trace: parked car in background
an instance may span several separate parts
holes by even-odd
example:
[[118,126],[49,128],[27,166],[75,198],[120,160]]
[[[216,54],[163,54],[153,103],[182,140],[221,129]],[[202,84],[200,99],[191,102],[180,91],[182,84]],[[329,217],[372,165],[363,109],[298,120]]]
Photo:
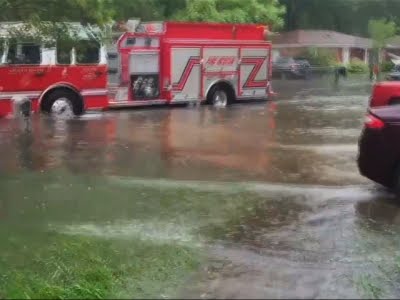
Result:
[[400,80],[400,66],[398,63],[397,66],[396,64],[387,76],[386,79],[388,80],[397,81],[395,80]]
[[370,109],[365,119],[364,128],[359,141],[359,148],[358,165],[360,173],[364,176],[386,187],[391,189],[400,194],[400,106],[395,105]]
[[272,73],[273,77],[277,78],[290,79],[307,79],[311,72],[311,66],[308,60],[300,57],[296,58],[290,57],[278,57],[273,64],[272,68]]

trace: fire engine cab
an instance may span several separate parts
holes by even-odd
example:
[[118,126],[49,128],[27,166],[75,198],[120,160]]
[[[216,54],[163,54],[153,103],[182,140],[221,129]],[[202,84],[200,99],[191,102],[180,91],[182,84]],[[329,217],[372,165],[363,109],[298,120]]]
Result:
[[107,49],[96,36],[95,32],[77,24],[72,24],[77,28],[74,43],[55,42],[52,47],[42,43],[16,40],[7,36],[7,26],[23,26],[15,23],[0,26],[0,117],[14,112],[17,99],[23,97],[31,102],[32,111],[59,113],[69,107],[76,116],[90,109],[106,109],[110,107],[155,105],[197,102],[207,103],[217,106],[224,106],[237,100],[258,99],[267,99],[271,92],[270,78],[271,72],[271,45],[266,39],[266,27],[257,25],[162,22],[143,23],[137,22],[131,29],[121,34],[117,42]]
[[119,39],[116,46],[117,51],[109,54],[109,70],[113,84],[110,88],[110,107],[158,104],[170,104],[194,102],[203,102],[219,106],[224,106],[237,100],[256,99],[266,99],[271,91],[270,81],[271,65],[271,44],[266,41],[266,28],[262,26],[242,24],[216,24],[194,23],[164,22],[166,23],[140,23],[134,30],[124,33]]
[[[107,75],[107,56],[106,48],[101,42],[98,35],[100,29],[85,27],[77,23],[69,23],[65,30],[70,30],[69,34],[74,36],[74,43],[62,43],[50,38],[46,41],[38,41],[35,36],[40,35],[25,23],[0,23],[0,117],[11,114],[16,111],[15,102],[21,98],[30,99],[32,111],[53,112],[58,113],[64,111],[68,105],[76,116],[89,109],[102,109],[108,106]],[[26,32],[26,37],[19,39],[9,33]]]

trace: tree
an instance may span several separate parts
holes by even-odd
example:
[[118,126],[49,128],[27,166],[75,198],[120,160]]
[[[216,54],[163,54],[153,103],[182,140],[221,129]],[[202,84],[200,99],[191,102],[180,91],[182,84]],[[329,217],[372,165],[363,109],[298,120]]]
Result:
[[112,0],[32,0],[28,1],[22,0],[0,0],[0,4],[2,8],[2,13],[0,17],[0,21],[30,21],[33,19],[39,19],[45,21],[49,21],[53,22],[58,21],[78,21],[84,23],[90,23],[103,24],[109,21],[112,17],[108,3]]
[[131,18],[139,18],[144,21],[162,19],[163,17],[163,12],[159,5],[159,1],[155,0],[129,0],[131,1],[123,0],[112,0],[109,4],[112,15],[115,20],[121,21],[125,21]]
[[396,25],[393,21],[388,21],[384,19],[379,19],[375,20],[370,20],[368,24],[368,31],[370,36],[373,41],[373,51],[370,57],[370,65],[378,63],[381,64],[382,60],[382,48],[384,48],[387,43],[388,39],[395,36],[397,30]]
[[157,3],[158,7],[162,9],[164,17],[167,19],[171,18],[176,12],[186,7],[186,0],[157,0]]
[[336,30],[346,32],[352,29],[352,24],[356,15],[354,14],[362,0],[336,0],[332,1],[310,0],[280,0],[280,3],[286,7],[287,13],[285,16],[285,30],[306,29],[321,29]]
[[368,26],[369,20],[385,18],[390,21],[400,24],[400,19],[397,12],[400,11],[400,1],[396,0],[324,0],[280,0],[280,4],[285,6],[287,12],[284,21],[284,29],[288,31],[299,29],[321,29],[332,30],[359,36],[368,36]]
[[196,21],[194,22],[210,21],[219,22],[223,21],[222,15],[217,11],[216,4],[216,0],[193,0],[191,1],[187,1],[185,8],[177,12],[172,18],[181,21]]
[[276,28],[283,26],[283,16],[285,12],[285,8],[278,3],[278,0],[250,0],[246,1],[240,0],[191,0],[186,2],[186,7],[175,14],[172,18],[177,20],[194,21],[220,22],[233,23],[258,23],[267,24]]
[[368,24],[368,31],[371,38],[374,42],[374,47],[376,48],[380,48],[384,47],[388,39],[392,37],[396,34],[397,29],[396,24],[392,21],[388,21],[384,19],[380,19],[376,20],[370,20]]

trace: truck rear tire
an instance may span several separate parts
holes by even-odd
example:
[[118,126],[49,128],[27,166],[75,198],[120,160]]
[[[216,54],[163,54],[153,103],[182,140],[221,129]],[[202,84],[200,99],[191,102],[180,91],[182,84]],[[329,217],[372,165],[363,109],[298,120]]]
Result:
[[400,164],[395,170],[394,172],[392,186],[390,188],[396,196],[400,198]]
[[216,87],[213,87],[209,94],[208,101],[211,104],[215,107],[225,107],[227,106],[229,101],[228,98],[228,94],[226,90],[218,86],[214,86]]
[[44,99],[44,103],[42,105],[42,110],[45,112],[58,117],[62,116],[66,116],[71,113],[76,116],[82,115],[84,111],[84,106],[82,101],[76,93],[72,91],[63,89],[64,90],[56,90],[52,92]]

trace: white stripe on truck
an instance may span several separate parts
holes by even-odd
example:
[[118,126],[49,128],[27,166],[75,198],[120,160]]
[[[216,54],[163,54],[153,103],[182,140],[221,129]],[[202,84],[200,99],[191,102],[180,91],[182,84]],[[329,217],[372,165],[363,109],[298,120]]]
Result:
[[[20,92],[0,92],[0,100],[4,100],[11,99],[17,96],[27,97],[31,99],[39,98],[40,96],[43,92],[39,91],[24,91]],[[80,92],[81,95],[85,97],[86,96],[105,96],[109,93],[107,89],[85,89]]]

